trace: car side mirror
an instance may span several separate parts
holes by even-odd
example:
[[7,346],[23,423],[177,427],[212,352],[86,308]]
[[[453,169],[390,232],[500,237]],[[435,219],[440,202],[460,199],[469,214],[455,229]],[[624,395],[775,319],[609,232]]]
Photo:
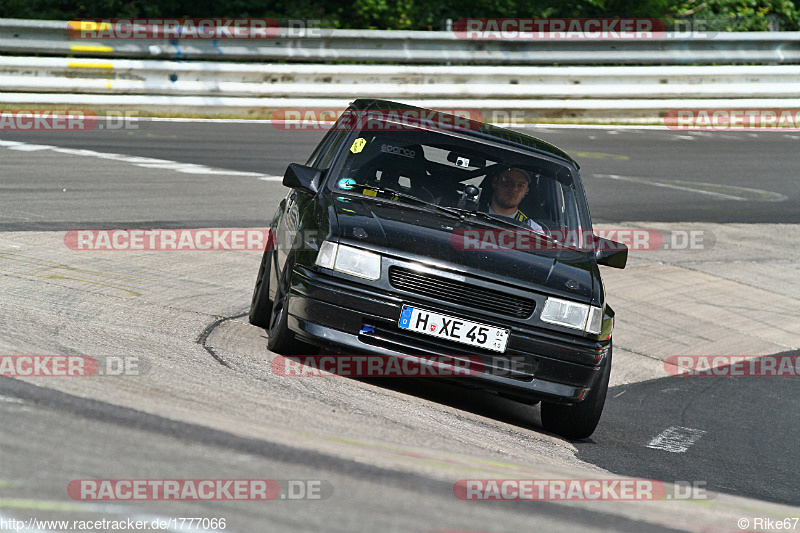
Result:
[[624,244],[609,240],[601,237],[595,236],[595,254],[596,260],[599,265],[604,265],[620,269],[624,269],[626,265],[628,253],[628,247]]
[[284,186],[295,189],[305,190],[310,192],[316,194],[322,177],[322,171],[318,169],[302,165],[295,163],[291,163],[286,170],[282,182]]

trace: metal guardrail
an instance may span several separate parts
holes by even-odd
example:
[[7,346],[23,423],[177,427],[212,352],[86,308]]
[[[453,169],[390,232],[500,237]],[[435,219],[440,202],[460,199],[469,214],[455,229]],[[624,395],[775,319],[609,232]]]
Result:
[[[467,41],[445,32],[334,31],[317,39],[286,36],[264,41],[77,41],[69,38],[66,22],[0,19],[0,105],[80,106],[162,112],[187,112],[248,114],[280,109],[344,109],[354,97],[381,97],[432,108],[521,113],[524,119],[559,118],[645,119],[651,122],[672,108],[797,108],[800,101],[800,33],[740,33],[688,40],[613,41]],[[319,64],[329,60],[383,62],[408,64]],[[661,63],[661,66],[608,66],[628,63]],[[737,62],[794,64],[724,65]],[[682,64],[714,62],[722,65],[686,66]],[[595,66],[575,66],[584,62]]]
[[361,94],[381,98],[426,99],[496,99],[539,100],[549,98],[580,99],[731,98],[800,98],[800,66],[608,67],[503,67],[273,64],[265,65],[236,63],[81,59],[28,57],[0,57],[0,92],[109,94],[270,98],[332,98],[345,100]]
[[301,37],[288,34],[284,28],[274,40],[103,40],[91,41],[74,39],[69,36],[66,21],[44,21],[0,19],[0,53],[7,55],[27,55],[31,54],[84,57],[105,57],[192,60],[327,62],[334,61],[421,64],[479,64],[560,65],[647,64],[670,65],[701,64],[785,64],[800,63],[800,32],[768,32],[720,33],[703,37],[681,38],[679,34],[658,39],[624,40],[466,40],[451,32],[355,30],[327,30],[319,37]]

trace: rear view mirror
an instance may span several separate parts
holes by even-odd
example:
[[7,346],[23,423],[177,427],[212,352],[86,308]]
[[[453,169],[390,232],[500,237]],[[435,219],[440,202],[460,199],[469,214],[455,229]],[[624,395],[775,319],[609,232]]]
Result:
[[624,269],[626,265],[628,252],[628,247],[624,244],[609,240],[601,237],[595,236],[595,256],[598,264],[617,268]]
[[286,170],[282,182],[284,186],[295,189],[305,190],[315,194],[318,190],[319,185],[322,175],[322,171],[318,169],[294,163],[291,163]]
[[449,152],[447,158],[448,161],[455,164],[456,166],[464,168],[473,167],[481,168],[486,166],[486,160],[482,158],[473,157],[456,153],[457,152]]

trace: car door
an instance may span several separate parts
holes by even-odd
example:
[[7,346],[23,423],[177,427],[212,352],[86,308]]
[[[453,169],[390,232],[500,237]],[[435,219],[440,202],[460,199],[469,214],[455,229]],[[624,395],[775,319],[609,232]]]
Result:
[[[270,286],[270,299],[274,299],[277,286],[292,251],[298,244],[302,244],[302,233],[304,226],[304,219],[307,214],[305,211],[313,201],[313,195],[306,190],[290,189],[283,201],[280,209],[281,213],[273,230],[277,235]],[[341,148],[343,141],[347,138],[349,131],[340,118],[322,140],[305,165],[326,171],[330,168]]]

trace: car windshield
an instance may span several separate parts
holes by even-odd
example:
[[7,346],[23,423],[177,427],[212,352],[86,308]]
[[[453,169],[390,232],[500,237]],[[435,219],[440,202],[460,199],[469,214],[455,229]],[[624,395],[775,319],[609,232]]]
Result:
[[346,156],[333,170],[328,186],[337,193],[361,195],[383,200],[424,206],[435,205],[459,214],[481,216],[484,221],[495,218],[498,224],[512,224],[544,233],[575,232],[578,236],[590,227],[588,213],[573,169],[557,159],[453,132],[433,131],[404,127],[401,132],[389,125],[384,129],[373,126],[360,131],[347,141]]

